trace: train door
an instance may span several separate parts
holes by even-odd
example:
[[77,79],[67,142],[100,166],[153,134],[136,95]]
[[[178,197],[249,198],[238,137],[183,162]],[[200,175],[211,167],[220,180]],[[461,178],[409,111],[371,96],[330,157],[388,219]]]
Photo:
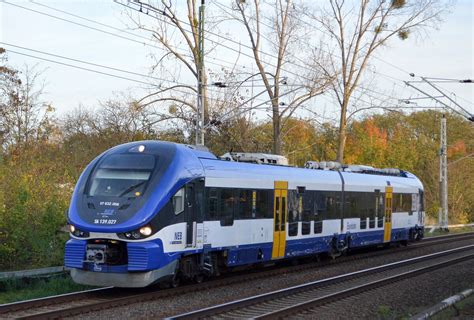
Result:
[[384,242],[388,242],[391,240],[392,222],[392,205],[393,191],[393,187],[389,186],[388,185],[385,189],[385,208],[384,229]]
[[286,240],[286,231],[287,209],[288,182],[284,181],[275,181],[274,186],[274,223],[273,242],[272,259],[276,259],[283,258],[285,254]]
[[199,181],[194,181],[187,184],[186,187],[185,215],[186,229],[186,247],[196,247],[197,227],[197,223],[203,221],[202,213],[204,208],[202,208],[204,199],[203,198],[203,182]]

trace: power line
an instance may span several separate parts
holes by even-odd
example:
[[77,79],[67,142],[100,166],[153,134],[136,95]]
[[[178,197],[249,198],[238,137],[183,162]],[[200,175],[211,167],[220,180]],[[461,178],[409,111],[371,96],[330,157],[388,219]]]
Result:
[[[121,35],[110,32],[97,28],[80,23],[37,10],[8,2],[4,0],[2,0],[3,3],[25,10],[32,12],[75,25],[112,36],[150,47],[158,49],[162,51],[166,51],[164,48],[145,42],[134,39]],[[49,9],[87,21],[97,24],[128,35],[148,41],[150,41],[150,39],[146,37],[130,32],[120,29],[110,25],[106,24],[87,18],[62,10],[57,9],[34,1],[30,1],[34,4],[45,7]],[[218,58],[212,57],[212,59],[218,61],[231,65],[235,65],[235,63]],[[185,54],[190,53],[186,50],[182,50],[176,47],[170,46],[172,49]],[[220,66],[216,63],[210,62],[208,63]]]
[[[428,97],[432,98],[434,100],[443,105],[447,108],[450,109],[456,113],[474,123],[474,116],[471,112],[464,108],[432,83],[425,77],[420,77],[423,83],[427,84],[434,89],[444,97],[452,103],[458,107],[456,108],[447,104],[441,100],[437,98],[416,86],[412,83],[421,83],[418,81],[405,81],[405,85],[413,87],[416,90]],[[459,111],[458,109],[462,110],[463,112]]]
[[9,49],[6,49],[7,52],[25,56],[57,64],[74,68],[82,70],[96,73],[108,76],[125,80],[135,82],[142,84],[154,86],[152,83],[142,81],[122,76],[112,74],[101,71],[91,69],[74,65],[49,59],[32,55],[24,53],[23,53]]
[[[112,33],[69,20],[36,10],[18,5],[14,4],[4,1],[4,3],[26,10],[39,14],[47,16],[51,18],[58,19],[62,21],[70,23],[96,31],[104,33],[108,35],[113,36],[137,43],[152,47],[163,51],[167,51],[163,48],[158,46],[143,42],[123,36]],[[149,41],[148,38],[131,32],[125,31],[110,25],[106,24],[87,18],[62,10],[40,3],[36,1],[30,0],[32,3],[67,15],[103,26],[119,32],[125,33],[129,35]],[[216,61],[220,61],[233,66],[237,65],[239,66],[246,67],[243,65],[237,64],[229,61],[213,57],[210,58]],[[179,51],[183,53],[189,53],[185,50],[182,50],[176,47],[170,46],[174,50]],[[207,61],[209,63],[214,65],[221,66],[219,64]]]
[[[230,13],[224,9],[222,8],[226,8],[230,10],[234,10],[233,9],[227,6],[222,4],[215,1],[213,3],[223,11],[228,14],[232,16],[234,19],[238,19]],[[402,69],[388,62],[381,59],[374,55],[373,57],[404,72],[405,74],[409,74],[409,72]],[[294,19],[303,23],[313,28],[315,26],[306,21],[300,18],[296,17],[294,17]],[[398,81],[402,82],[403,80],[388,76],[375,71],[375,73],[379,74]],[[298,60],[305,65],[306,65],[306,61],[304,61],[298,57],[294,57]],[[327,51],[320,48],[318,49],[328,54],[332,54],[333,53]],[[269,28],[273,27],[260,21],[261,24]],[[331,35],[326,32],[326,31],[318,29],[318,31],[319,31],[327,35]],[[268,38],[263,35],[260,35],[266,40],[271,42]],[[269,20],[269,17],[265,19]],[[251,16],[250,19],[252,19]]]
[[[31,0],[30,1],[34,4],[68,15],[94,23],[121,32],[140,38],[147,40],[150,40],[143,36],[139,35],[126,31],[120,29],[100,22],[87,18],[78,15],[62,10]],[[220,61],[229,64],[235,64],[232,62],[212,57],[213,60]],[[166,50],[160,47],[153,45],[145,43],[141,43],[158,49],[166,51]],[[16,5],[15,6],[29,10],[32,10],[37,13],[45,14],[38,11],[32,9],[26,8]],[[188,52],[185,50],[180,50],[176,46],[171,49],[183,52]],[[138,41],[131,39],[125,37],[124,39],[136,42]],[[48,15],[52,17],[56,18],[58,17]],[[108,34],[111,35],[116,36],[116,34]],[[101,30],[92,29],[98,31],[103,31]],[[72,21],[66,20],[68,23]],[[238,66],[244,66],[243,64]],[[239,83],[236,80],[235,83]],[[246,86],[240,86],[243,87],[248,87]],[[88,26],[80,25],[86,27]],[[225,83],[230,83],[229,81]],[[213,84],[209,84],[209,86]],[[218,64],[213,63],[216,65]],[[288,86],[290,85],[285,85]]]
[[155,80],[171,83],[178,84],[185,86],[193,86],[189,84],[180,83],[166,79],[153,76],[146,75],[135,72],[117,68],[95,63],[89,62],[82,60],[68,57],[56,54],[46,52],[38,50],[20,46],[4,42],[0,42],[1,44],[16,48],[30,51],[54,57],[72,61],[90,65],[97,67],[103,68],[120,72],[129,74],[143,77],[148,78]]
[[[222,43],[212,39],[208,37],[206,40],[231,51],[236,52],[252,59],[253,60],[255,56],[245,53],[241,52],[233,48]],[[170,25],[176,28],[178,27],[176,25],[166,20],[161,19],[156,16],[152,16],[142,11],[137,10],[124,4],[119,2],[118,0],[114,0],[116,3],[134,10],[151,17],[166,24]],[[237,41],[230,38],[224,37],[222,35],[215,33],[211,31],[208,31],[209,34],[213,35],[248,49],[253,50],[251,46],[243,44]],[[289,71],[283,68],[280,68],[281,70],[299,77],[312,81],[312,79],[306,78],[295,72]],[[256,50],[261,54],[278,59],[278,57],[274,55],[265,52],[261,50]],[[301,66],[289,61],[284,61],[295,66],[307,69],[307,66]],[[179,22],[187,26],[191,26],[188,22],[177,19],[175,19]],[[137,1],[129,4],[141,4],[145,6],[150,6],[137,0]],[[268,62],[266,62],[269,66],[276,68],[277,66]],[[186,29],[182,29],[189,33],[193,32]],[[159,9],[153,8],[157,11]]]
[[[443,86],[439,85],[439,83],[438,82],[437,86],[442,89],[446,91],[455,96],[455,97],[465,101],[466,102],[472,105],[473,103],[473,102],[465,98],[460,96],[453,92],[448,90]],[[471,83],[469,82],[463,82],[459,81],[458,83]],[[444,83],[448,83],[446,82],[441,82]],[[430,79],[432,78],[427,78]],[[433,82],[432,80],[431,82]]]
[[[290,90],[276,97],[274,97],[254,106],[249,107],[238,112],[238,114],[241,114],[252,110],[264,105],[289,94],[294,92],[298,90],[300,88],[296,88],[291,90]],[[226,113],[220,116],[218,119],[225,120],[224,117],[238,110],[235,109],[238,109],[253,100],[248,100],[242,103],[241,103],[233,109]],[[254,96],[256,97],[266,92],[265,91],[265,90]],[[210,124],[206,125],[209,126],[209,125]]]
[[[143,6],[147,7],[150,10],[155,13],[158,13],[162,15],[167,15],[163,11],[153,7],[153,6],[143,3],[138,0],[132,4],[140,6],[140,9],[135,9],[127,5],[122,3],[117,0],[113,1],[121,5],[129,8],[138,12],[154,18],[157,20],[177,28],[177,26],[170,22],[162,19],[158,18],[158,16],[150,16],[149,12],[143,12]],[[314,80],[291,71],[289,71],[281,67],[281,70],[294,75],[310,81]],[[220,35],[213,32],[207,32],[212,35],[216,35],[221,38],[225,39],[231,42],[241,45],[241,43],[229,38],[223,37]],[[222,44],[217,42],[211,39],[207,38],[205,39],[230,50],[237,52],[235,49]],[[185,21],[174,18],[179,22],[187,26],[191,25]],[[256,50],[259,52],[275,58],[279,58],[260,50]],[[285,61],[286,62],[294,65],[299,67],[303,67],[293,62]],[[244,55],[253,59],[255,57],[245,53],[241,53]],[[247,45],[242,45],[242,46],[253,50],[253,48]],[[380,94],[380,93],[370,89],[364,88],[370,91]],[[267,62],[267,64],[271,66],[276,68],[276,66],[272,64]],[[193,32],[186,29],[184,29],[187,32]],[[363,87],[359,85],[357,86],[363,88]],[[391,97],[393,99],[397,99],[392,97]]]
[[[110,73],[93,69],[88,68],[54,60],[29,54],[16,51],[15,50],[7,49],[7,52],[32,58],[52,63],[69,67],[85,71],[87,71],[107,76],[137,83],[142,84],[153,87],[158,87],[155,84],[131,78]],[[173,91],[185,94],[190,94],[190,92],[177,89],[178,88],[173,88]],[[212,98],[208,98],[211,100],[217,100]],[[177,85],[181,85],[178,82]],[[187,84],[183,86],[188,86]]]
[[[237,20],[239,19],[232,14],[225,9],[232,10],[234,9],[215,1],[213,3],[218,7],[225,13],[229,15]],[[358,88],[361,88],[374,93],[383,95],[389,97],[389,96],[385,94],[363,86],[361,85],[357,85]],[[402,82],[403,80],[392,77],[381,73],[376,71],[373,72],[387,78]],[[311,27],[314,27],[306,21],[296,17],[293,18]],[[305,65],[306,65],[306,61],[304,61],[298,57],[294,57],[299,61]],[[267,24],[266,24],[260,20],[261,24],[269,28],[273,27]],[[259,35],[270,42],[272,41],[263,35],[263,34]],[[396,82],[392,81],[392,83],[402,88],[404,88]],[[329,52],[320,48],[320,50],[328,54],[333,54]],[[292,62],[288,62],[297,66],[302,67],[301,65],[296,64]],[[396,99],[398,98],[390,97],[392,99]],[[327,34],[325,31],[320,31]],[[393,65],[387,62],[385,62],[388,64]],[[249,18],[252,19],[252,17]],[[408,74],[408,72],[405,73]],[[287,62],[289,61],[284,61]]]
[[[57,19],[70,23],[94,30],[100,32],[127,40],[142,44],[163,50],[163,48],[126,37],[109,32],[96,28],[92,27],[79,23],[66,19],[62,18],[33,9],[14,4],[4,1],[4,3],[26,10],[30,11],[47,16],[52,18]],[[149,39],[145,37],[126,31],[124,31],[115,27],[86,18],[61,10],[33,1],[34,4],[48,8],[52,10],[94,23],[121,32],[143,39],[148,41]],[[214,60],[232,64],[232,63],[221,59],[213,58]],[[176,27],[175,25],[166,21],[158,19],[159,20],[171,25],[171,26]],[[233,40],[228,38],[222,37],[222,38],[238,43]],[[367,89],[377,94],[382,94],[373,90]],[[296,66],[302,67],[302,66],[286,61]],[[183,24],[189,25],[188,23],[181,21]],[[311,81],[311,79],[304,77],[303,78]],[[292,74],[299,75],[293,72],[290,72]],[[209,40],[215,42],[213,39],[207,39]],[[178,48],[172,48],[178,51]],[[254,57],[247,55],[253,59]],[[276,67],[274,66],[269,63],[270,66]],[[186,30],[190,33],[192,31]],[[283,71],[287,71],[286,70],[282,68]],[[232,48],[236,53],[236,50]],[[265,54],[265,52],[259,51]],[[247,46],[245,47],[252,48]],[[360,86],[358,87],[364,88]]]
[[[97,31],[102,32],[114,36],[127,40],[147,45],[163,50],[162,48],[148,44],[126,37],[118,35],[99,29],[95,28],[65,19],[61,18],[42,12],[33,9],[27,8],[6,2],[3,2],[26,10],[31,11],[71,23],[84,27]],[[117,28],[97,22],[93,20],[81,17],[58,9],[52,8],[48,6],[34,2],[35,4],[50,8],[51,10],[55,10],[67,14],[92,22],[111,28],[118,31],[123,32],[123,31]],[[381,94],[386,96],[392,99],[397,99],[395,98],[367,88],[365,89],[379,95]],[[149,40],[142,36],[136,35],[132,33],[124,31],[127,33],[136,37],[138,37]],[[177,27],[167,21],[159,20],[169,24],[175,27]],[[296,66],[301,66],[296,64],[292,62],[287,62]],[[293,72],[288,72],[290,73],[299,76],[299,75]],[[166,81],[171,82],[171,81],[163,79],[159,80]],[[231,48],[232,51],[239,52],[232,48]],[[211,41],[215,43],[215,40],[209,39]],[[151,77],[151,76],[140,75],[140,76]],[[229,40],[236,43],[238,43],[231,39]],[[229,38],[221,37],[227,40]],[[88,62],[79,61],[83,63],[87,63]],[[286,70],[282,68],[283,71],[287,71]],[[311,79],[303,77],[308,80]],[[186,22],[182,22],[188,25]],[[252,56],[246,55],[252,58]],[[269,65],[273,66],[275,65],[271,65],[269,62]],[[370,97],[374,98],[376,97],[372,96]],[[214,35],[215,33],[210,32]],[[380,98],[376,98],[377,99],[381,100]],[[63,57],[66,59],[71,59],[67,58]],[[245,46],[249,48],[249,46]],[[272,55],[266,54],[270,56]],[[362,86],[358,86],[362,88]]]
[[[82,16],[75,14],[62,10],[40,3],[36,1],[30,0],[31,2],[35,4],[70,16],[87,21],[93,23],[109,28],[119,32],[128,34],[129,35],[149,41],[151,40],[144,36],[139,35],[125,30],[120,29],[110,25],[102,23],[92,19],[86,18]],[[235,65],[236,63],[225,60],[214,57],[211,59],[218,61],[231,65]],[[163,48],[152,44],[146,43],[140,43],[142,44],[165,51],[167,51]],[[174,50],[179,51],[183,53],[189,53],[188,51],[169,45]],[[215,63],[207,62],[215,65],[222,66]],[[135,42],[137,41],[132,39],[130,40]],[[110,34],[114,36],[116,34]],[[244,66],[243,64],[239,66]],[[29,8],[24,8],[27,9]],[[40,13],[42,12],[37,12]]]
[[[378,57],[375,55],[373,55],[374,58],[386,64],[403,73],[407,75],[409,74],[409,72],[398,66],[382,59]],[[310,23],[300,18],[295,18],[302,22],[311,27],[314,27]],[[317,30],[331,37],[332,35],[328,33],[328,32],[324,30],[319,29]],[[308,17],[308,15],[305,11],[304,15]],[[403,80],[399,79],[397,80],[401,81]]]
[[[7,52],[29,57],[61,65],[82,70],[121,79],[125,80],[153,86],[153,84],[135,79],[130,78],[92,69],[79,66],[49,59],[28,54],[8,49],[7,48]],[[273,100],[284,96],[289,94],[297,89],[293,89],[278,96],[264,102],[256,106],[243,110],[238,113],[246,112],[272,101]],[[254,96],[245,102],[240,104],[237,108],[243,106],[254,99]],[[210,98],[210,100],[220,102],[228,102],[224,99]],[[183,93],[189,94],[189,92],[174,89],[175,91]],[[223,118],[223,117],[228,114],[224,114],[219,118]]]

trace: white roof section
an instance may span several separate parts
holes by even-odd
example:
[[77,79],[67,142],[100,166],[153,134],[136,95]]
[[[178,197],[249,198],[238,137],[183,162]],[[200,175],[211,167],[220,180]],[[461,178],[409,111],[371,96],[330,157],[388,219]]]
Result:
[[[342,191],[342,184],[339,172],[334,170],[319,170],[273,165],[206,159],[201,159],[204,168],[206,180],[206,186],[211,187],[230,187],[256,189],[274,189],[274,181],[288,181],[290,190],[295,190],[299,186],[305,186],[307,190]],[[376,188],[384,192],[386,186],[391,185],[394,192],[401,193],[418,193],[418,189],[423,189],[421,182],[413,175],[408,172],[407,177],[388,175],[347,172],[341,172],[345,182],[345,191],[364,192],[373,192]]]

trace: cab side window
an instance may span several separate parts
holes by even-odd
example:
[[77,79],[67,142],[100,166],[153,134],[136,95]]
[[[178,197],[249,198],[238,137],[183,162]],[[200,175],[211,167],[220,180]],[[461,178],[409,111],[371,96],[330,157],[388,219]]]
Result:
[[184,188],[181,188],[181,189],[177,191],[175,195],[173,196],[172,201],[175,215],[179,215],[180,213],[184,211]]

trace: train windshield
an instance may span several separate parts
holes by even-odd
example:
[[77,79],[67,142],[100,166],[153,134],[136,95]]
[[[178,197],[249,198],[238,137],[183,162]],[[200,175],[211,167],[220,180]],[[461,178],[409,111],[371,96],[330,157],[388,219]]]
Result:
[[112,154],[103,159],[92,175],[87,193],[88,196],[126,197],[138,197],[143,194],[155,166],[155,157],[151,155],[137,154]]

